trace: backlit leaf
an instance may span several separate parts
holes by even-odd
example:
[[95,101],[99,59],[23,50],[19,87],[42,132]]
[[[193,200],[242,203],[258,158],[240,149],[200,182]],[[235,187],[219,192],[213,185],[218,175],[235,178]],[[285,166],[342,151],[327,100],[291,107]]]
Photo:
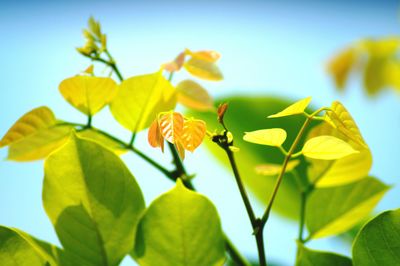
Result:
[[205,89],[200,85],[194,81],[190,80],[184,80],[178,84],[176,88],[178,92],[178,102],[189,108],[197,110],[204,111],[213,109],[213,101],[211,97]]
[[310,97],[308,97],[301,100],[300,100],[286,108],[282,111],[273,115],[268,116],[268,118],[274,118],[287,116],[299,114],[302,114],[308,106],[312,98]]
[[296,261],[296,266],[352,266],[352,262],[350,258],[337,254],[330,252],[318,251],[310,249],[306,247],[302,244],[298,242],[298,253]]
[[224,244],[224,240],[219,217],[217,211],[212,202],[202,195],[185,188],[179,178],[176,187],[153,201],[146,211],[139,224],[135,249],[136,259],[140,265],[186,266],[223,265],[225,257]]
[[[257,174],[268,176],[278,175],[280,172],[282,168],[282,165],[280,164],[275,164],[269,163],[271,164],[263,164],[256,166],[255,170]],[[286,167],[286,172],[289,172],[293,170],[300,162],[299,160],[291,160],[293,161],[289,161]]]
[[121,144],[115,141],[92,129],[86,129],[84,130],[76,133],[80,138],[87,139],[98,143],[114,152],[119,155],[123,154],[127,152],[126,148],[121,146]]
[[161,133],[158,121],[158,119],[157,119],[155,120],[154,120],[150,127],[148,131],[148,141],[151,146],[155,148],[160,147],[163,153],[164,149],[164,139]]
[[331,135],[342,139],[350,144],[355,148],[359,149],[360,153],[353,154],[337,160],[333,161],[320,160],[308,158],[308,160],[311,164],[308,170],[308,175],[311,182],[316,183],[316,186],[321,187],[334,186],[346,184],[359,180],[367,176],[372,166],[372,155],[370,149],[362,147],[353,142],[328,123],[322,123],[314,128],[309,132],[308,139],[322,135]]
[[400,265],[400,209],[391,211],[387,211],[374,218],[365,225],[358,234],[353,244],[352,252],[353,256],[354,266],[369,266],[392,265]]
[[45,163],[45,175],[43,187],[43,204],[47,214],[54,226],[57,234],[66,254],[74,260],[74,265],[117,265],[133,248],[137,223],[144,208],[144,202],[142,194],[133,176],[118,156],[111,151],[94,142],[73,137],[61,148],[48,157]]
[[161,134],[165,140],[169,142],[174,144],[178,139],[179,141],[183,133],[183,129],[184,119],[182,115],[180,113],[171,111],[166,113],[161,113],[158,118],[158,122]]
[[204,121],[200,120],[193,119],[189,119],[184,121],[182,134],[181,138],[181,142],[185,150],[187,150],[193,152],[202,142],[206,134],[206,125]]
[[188,49],[186,49],[185,52],[186,54],[191,56],[194,58],[205,61],[209,62],[214,63],[219,60],[221,56],[218,52],[210,50],[205,50],[201,51],[193,52]]
[[341,90],[344,90],[350,73],[354,67],[357,56],[357,50],[353,47],[349,47],[342,51],[338,54],[333,57],[328,64],[327,69],[330,75],[333,77],[336,87]]
[[213,81],[218,81],[223,79],[223,75],[218,67],[215,63],[210,62],[195,58],[191,58],[191,59],[187,61],[184,65],[185,69],[192,75],[202,79]]
[[367,146],[354,120],[350,114],[344,106],[338,101],[334,101],[330,107],[332,111],[326,111],[326,119],[333,125],[337,128],[337,130],[343,134],[348,138],[355,142],[359,145],[363,147],[367,147]]
[[367,217],[389,188],[389,187],[372,177],[368,177],[347,185],[325,188],[318,188],[312,192],[307,203],[306,210],[306,225],[312,238],[320,238],[339,234],[348,230]]
[[309,139],[304,145],[302,151],[303,155],[310,158],[324,160],[334,160],[338,159],[343,158],[352,154],[360,153],[356,150],[352,146],[341,139],[331,136],[320,136],[313,138]]
[[286,131],[280,128],[273,128],[271,129],[266,129],[258,130],[250,132],[245,132],[245,134],[243,138],[245,141],[257,144],[280,147],[285,141],[287,136]]
[[126,128],[134,132],[137,132],[149,127],[159,113],[175,109],[176,102],[176,91],[172,85],[162,76],[161,72],[156,72],[158,73],[137,76],[124,80],[121,84],[117,94],[110,105],[111,112],[117,121]]
[[59,87],[60,92],[67,101],[73,106],[83,113],[87,115],[93,115],[102,109],[105,105],[109,104],[115,95],[117,91],[117,84],[110,78],[87,76],[76,76],[63,80]]
[[54,266],[58,265],[57,260],[54,256],[57,251],[56,247],[45,242],[37,239],[17,229],[0,226],[0,265],[5,266],[45,266],[49,265]]
[[8,159],[18,161],[28,161],[41,159],[47,156],[51,152],[63,144],[73,128],[70,126],[56,126],[57,121],[52,111],[47,107],[43,106],[34,109],[23,115],[8,131],[0,141],[0,147],[9,146]]

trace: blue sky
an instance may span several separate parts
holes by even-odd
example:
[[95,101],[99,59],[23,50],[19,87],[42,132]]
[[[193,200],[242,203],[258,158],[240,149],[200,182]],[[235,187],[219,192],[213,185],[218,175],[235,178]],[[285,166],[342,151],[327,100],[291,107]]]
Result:
[[[293,100],[312,95],[316,106],[328,105],[337,99],[343,102],[352,113],[371,148],[374,156],[374,165],[371,173],[390,184],[400,184],[397,170],[400,128],[400,96],[390,91],[385,92],[375,99],[369,99],[363,94],[358,80],[352,81],[347,93],[337,94],[323,66],[330,56],[346,44],[364,37],[380,37],[399,34],[398,1],[305,1],[244,1],[64,1],[18,1],[1,2],[0,15],[1,52],[0,81],[0,135],[4,134],[17,118],[30,109],[42,105],[49,105],[59,117],[66,120],[82,122],[86,119],[66,103],[58,93],[58,84],[65,78],[73,75],[87,67],[89,63],[73,49],[83,44],[81,32],[90,14],[100,20],[109,40],[109,46],[125,77],[156,71],[161,64],[171,59],[185,47],[195,50],[202,49],[213,49],[221,52],[222,58],[219,64],[226,79],[219,83],[203,82],[213,96],[240,94],[283,96]],[[18,227],[42,239],[57,243],[55,234],[41,204],[41,192],[43,176],[43,162],[19,164],[6,161],[0,161],[0,224]],[[235,185],[228,172],[211,159],[204,149],[189,156],[186,162],[190,171],[199,173],[195,185],[215,202],[222,218],[223,226],[238,247],[250,256],[256,256],[256,249],[249,224]],[[266,233],[268,256],[287,265],[292,264],[295,248],[286,245],[296,237],[296,225],[274,216]],[[150,203],[153,198],[170,188],[172,184],[162,178],[160,174],[133,155],[124,155],[124,159],[136,177],[146,196],[146,202]],[[129,134],[113,121],[108,111],[104,109],[95,120],[95,126],[106,128],[122,138],[129,139]],[[399,188],[395,187],[385,197],[378,210],[400,207]],[[321,248],[348,254],[348,248],[336,241],[322,240],[311,244]],[[144,134],[139,134],[140,147],[167,165],[169,160],[147,147]],[[1,149],[0,158],[6,158],[6,149]],[[125,260],[124,265],[133,265],[133,261]],[[262,212],[261,206],[257,206],[257,212]]]

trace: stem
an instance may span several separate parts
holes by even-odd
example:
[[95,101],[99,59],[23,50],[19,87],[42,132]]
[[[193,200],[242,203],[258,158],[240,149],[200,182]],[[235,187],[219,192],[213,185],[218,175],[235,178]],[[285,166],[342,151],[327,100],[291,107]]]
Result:
[[90,114],[89,113],[88,118],[87,125],[86,126],[87,128],[91,128],[92,126],[92,115]]
[[285,157],[281,170],[278,177],[267,207],[261,220],[261,227],[264,227],[267,222],[276,196],[282,180],[286,170],[287,165],[290,160],[292,155],[304,133],[306,128],[312,120],[314,114],[314,112],[312,116],[307,117],[303,125],[293,143],[290,149]]
[[115,61],[107,49],[106,48],[105,52],[109,59],[108,64],[113,70],[116,74],[121,82],[124,80],[124,79],[115,62]]
[[263,228],[260,228],[256,233],[255,235],[257,244],[258,251],[259,257],[259,262],[260,266],[267,266],[266,258],[265,253],[264,243],[263,234]]
[[248,215],[252,226],[253,230],[256,228],[257,224],[257,220],[251,205],[248,195],[244,186],[240,175],[236,164],[233,152],[228,148],[229,149],[225,149],[227,155],[233,171],[236,182],[238,187]]
[[226,235],[224,232],[225,243],[225,247],[229,254],[232,260],[239,266],[251,266],[244,257],[243,257],[230,240]]

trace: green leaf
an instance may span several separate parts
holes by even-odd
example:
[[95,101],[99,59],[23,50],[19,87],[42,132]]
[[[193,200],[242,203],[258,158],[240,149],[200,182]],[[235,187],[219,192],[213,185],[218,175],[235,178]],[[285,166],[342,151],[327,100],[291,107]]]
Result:
[[149,206],[139,224],[135,252],[136,259],[140,265],[187,266],[222,265],[225,259],[224,240],[219,217],[216,209],[210,200],[203,196],[195,192],[186,189],[179,178],[175,188],[159,197]]
[[320,188],[313,191],[310,196],[306,206],[306,225],[310,233],[310,237],[315,239],[340,234],[350,229],[367,216],[373,209],[389,188],[389,187],[373,177],[368,177],[347,185],[334,187]]
[[43,203],[46,211],[67,254],[75,261],[75,265],[117,265],[122,259],[133,247],[137,222],[144,208],[144,202],[142,194],[134,178],[118,156],[97,143],[72,136],[70,140],[61,148],[48,157],[45,163],[45,175],[43,189]]
[[308,140],[303,147],[302,150],[303,155],[310,158],[324,160],[334,160],[342,158],[354,154],[359,153],[359,151],[355,150],[351,145],[340,139],[332,136],[318,136],[320,137],[315,137]]
[[110,103],[118,89],[117,84],[111,78],[87,76],[73,76],[75,77],[68,78],[62,81],[59,86],[59,91],[68,102],[77,109],[83,113],[87,115],[94,115],[99,111],[106,105]]
[[286,108],[282,111],[272,115],[268,116],[268,118],[276,118],[281,117],[294,115],[298,114],[302,114],[308,106],[311,101],[312,97],[308,97],[298,101]]
[[[255,197],[263,204],[267,204],[276,180],[276,176],[266,176],[256,175],[254,171],[255,167],[261,164],[269,163],[276,164],[282,164],[284,156],[278,149],[249,143],[245,141],[240,137],[243,133],[261,128],[270,128],[279,127],[285,130],[288,134],[287,139],[283,145],[287,150],[304,122],[305,117],[299,116],[290,116],[279,119],[265,119],[267,114],[275,113],[282,110],[289,105],[291,101],[259,95],[252,97],[232,97],[222,98],[216,101],[216,107],[221,103],[229,102],[229,108],[225,115],[224,119],[225,123],[234,136],[234,143],[236,147],[240,148],[240,152],[236,153],[238,167],[245,184]],[[295,218],[298,217],[299,203],[299,194],[296,180],[292,174],[288,173],[284,177],[272,209],[287,217]],[[210,113],[190,111],[188,115],[204,120],[207,124],[208,130],[221,129],[215,114]],[[216,159],[230,170],[232,170],[227,160],[226,155],[217,145],[206,138],[205,143]],[[305,159],[301,156],[300,163],[296,168],[302,178],[306,176],[306,164]],[[303,145],[304,141],[303,139],[299,142],[299,146]],[[315,125],[314,121],[311,126]]]
[[53,266],[58,265],[56,255],[58,248],[50,244],[35,238],[20,230],[3,226],[0,226],[0,265],[5,266],[37,266],[51,265]]
[[352,262],[350,258],[337,254],[330,252],[326,252],[313,250],[306,247],[300,243],[298,243],[298,253],[296,261],[296,266],[352,266]]
[[354,263],[354,266],[370,266],[393,265],[400,265],[400,209],[391,211],[387,211],[379,215],[367,223],[358,234],[354,242],[352,251]]
[[20,118],[14,124],[0,141],[0,147],[9,146],[8,155],[8,160],[23,161],[31,161],[45,158],[49,154],[63,144],[69,135],[72,129],[72,126],[57,126],[57,121],[52,111],[47,107],[43,106],[34,109],[25,114]]
[[150,126],[150,125],[156,117],[158,113],[172,110],[175,108],[177,97],[175,88],[162,76],[161,72],[156,72],[156,73],[132,77],[123,81],[121,84],[117,94],[114,98],[110,106],[112,114],[118,122],[126,128],[133,132],[138,132]]
[[248,142],[263,145],[279,147],[285,142],[287,135],[286,131],[280,128],[272,128],[270,129],[266,129],[258,130],[250,132],[245,132],[243,139]]

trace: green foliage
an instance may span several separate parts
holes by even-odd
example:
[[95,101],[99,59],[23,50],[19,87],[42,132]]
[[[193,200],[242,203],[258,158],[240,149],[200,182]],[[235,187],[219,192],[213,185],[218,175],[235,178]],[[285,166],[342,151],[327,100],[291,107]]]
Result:
[[306,247],[300,243],[298,243],[298,252],[296,262],[296,266],[351,266],[352,264],[351,259],[344,256],[329,252],[323,252],[310,249]]
[[353,254],[354,266],[367,266],[390,265],[400,265],[400,209],[389,211],[383,213],[370,221],[361,229],[354,242],[353,249]]
[[189,265],[193,266],[212,265],[222,265],[225,259],[224,244],[224,239],[217,211],[213,204],[205,197],[189,190],[178,180],[175,188],[159,197],[149,206],[140,222],[135,249],[135,256],[140,265],[161,265],[182,266]]
[[356,182],[347,185],[341,186],[322,188],[317,189],[311,193],[307,206],[306,225],[309,230],[311,238],[320,238],[339,234],[348,230],[364,219],[371,211],[383,196],[389,187],[385,185],[378,180],[372,177],[368,177]]
[[130,172],[119,158],[112,152],[95,143],[72,136],[70,140],[60,149],[45,160],[45,177],[43,187],[43,203],[46,211],[66,252],[77,265],[117,265],[122,259],[133,247],[137,222],[144,208],[144,201],[141,191]]

